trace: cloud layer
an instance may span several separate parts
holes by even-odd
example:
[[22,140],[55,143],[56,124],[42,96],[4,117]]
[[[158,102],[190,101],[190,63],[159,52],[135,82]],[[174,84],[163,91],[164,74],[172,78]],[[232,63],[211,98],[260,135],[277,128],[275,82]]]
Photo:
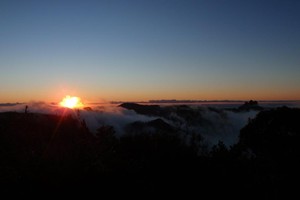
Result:
[[43,102],[32,102],[25,104],[16,104],[6,105],[2,104],[0,107],[0,112],[6,112],[10,111],[21,112],[25,112],[25,107],[28,106],[28,113],[39,113],[59,115],[72,115],[80,120],[84,120],[91,132],[95,133],[98,128],[104,125],[108,125],[113,126],[118,137],[125,133],[125,127],[129,124],[137,121],[148,122],[160,118],[172,126],[177,130],[187,137],[193,133],[195,134],[199,134],[204,138],[203,142],[210,146],[218,143],[218,141],[223,141],[228,146],[237,142],[240,129],[247,124],[249,118],[254,118],[257,113],[256,111],[242,112],[236,112],[220,109],[210,109],[206,107],[196,107],[194,108],[188,107],[189,111],[193,113],[192,118],[188,115],[182,115],[175,106],[166,107],[161,109],[168,109],[168,115],[164,116],[149,116],[138,114],[134,111],[125,109],[114,104],[108,106],[94,105],[90,106],[91,110],[82,110],[78,111],[74,110],[61,108],[57,105]]

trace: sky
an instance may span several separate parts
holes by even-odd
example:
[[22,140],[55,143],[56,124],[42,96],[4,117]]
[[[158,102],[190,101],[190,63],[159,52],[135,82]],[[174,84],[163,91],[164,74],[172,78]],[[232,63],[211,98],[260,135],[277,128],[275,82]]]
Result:
[[0,0],[0,102],[48,101],[53,102],[59,101],[66,95],[79,96],[85,101],[95,102],[104,101],[141,101],[154,99],[227,100],[300,100],[300,1],[296,0],[197,0],[155,0],[147,1],[115,0],[93,1],[89,0],[75,1],[52,0],[46,1],[41,0],[33,1]]

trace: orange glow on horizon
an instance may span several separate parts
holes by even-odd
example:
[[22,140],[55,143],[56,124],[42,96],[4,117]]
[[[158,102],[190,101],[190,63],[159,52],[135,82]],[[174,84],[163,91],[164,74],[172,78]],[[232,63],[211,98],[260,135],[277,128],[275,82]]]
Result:
[[79,97],[72,97],[68,95],[68,96],[65,97],[59,104],[60,106],[72,109],[75,108],[79,108],[83,107],[83,103],[81,101]]

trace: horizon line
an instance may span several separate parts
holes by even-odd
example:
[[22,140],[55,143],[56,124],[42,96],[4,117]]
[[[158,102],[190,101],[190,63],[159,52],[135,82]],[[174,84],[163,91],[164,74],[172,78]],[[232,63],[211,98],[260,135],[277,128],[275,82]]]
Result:
[[[114,100],[105,102],[90,102],[89,104],[109,103],[113,104],[124,103],[197,103],[216,102],[247,102],[253,100],[251,101],[264,102],[296,102],[300,101],[300,100],[292,100],[294,99],[288,100],[256,100],[252,99],[248,100],[225,100],[227,99],[219,100],[193,100],[185,99],[187,100],[168,99],[157,99],[159,100],[155,100],[137,101],[129,101],[117,100],[119,101]],[[11,105],[24,104],[32,102],[39,102],[48,103],[46,102],[48,101],[43,101],[39,100],[35,101],[33,100],[34,101],[22,102],[17,102],[19,101],[13,102],[0,102],[0,105]],[[58,102],[50,101],[52,102],[48,102],[49,103],[53,104],[54,103],[60,103]]]

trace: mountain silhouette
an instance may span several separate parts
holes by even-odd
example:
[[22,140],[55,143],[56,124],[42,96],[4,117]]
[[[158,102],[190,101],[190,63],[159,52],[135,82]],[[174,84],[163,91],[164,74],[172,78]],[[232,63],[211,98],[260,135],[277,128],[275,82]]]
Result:
[[[241,199],[253,199],[260,197],[267,199],[289,199],[298,195],[298,185],[300,164],[300,109],[294,108],[281,107],[262,111],[241,130],[238,143],[227,148],[222,141],[210,149],[201,144],[202,138],[192,133],[186,135],[175,129],[163,118],[159,118],[146,122],[136,122],[129,124],[125,134],[117,137],[114,127],[107,125],[99,127],[96,134],[91,134],[84,122],[76,117],[33,113],[20,113],[12,112],[0,113],[0,191],[36,192],[40,191],[55,192],[63,192],[67,194],[75,194],[80,191],[85,194],[94,191],[96,195],[101,195],[107,191],[114,191],[131,192],[136,190],[144,193],[176,195],[178,191],[203,197]],[[189,108],[183,106],[178,108],[187,116],[194,117]],[[152,112],[161,108],[146,106]],[[128,105],[143,110],[144,106]]]
[[175,128],[163,120],[159,118],[157,118],[157,119],[146,122],[137,121],[132,123],[128,124],[126,128],[128,134],[129,133],[151,133],[159,132],[170,133],[175,132]]
[[254,110],[259,111],[263,110],[263,107],[259,106],[258,102],[256,101],[251,100],[249,101],[244,103],[243,105],[239,106],[238,110],[241,111],[245,111]]
[[125,108],[129,110],[134,110],[136,113],[151,116],[159,116],[161,114],[161,110],[160,106],[156,105],[143,105],[135,103],[124,103],[118,106]]

